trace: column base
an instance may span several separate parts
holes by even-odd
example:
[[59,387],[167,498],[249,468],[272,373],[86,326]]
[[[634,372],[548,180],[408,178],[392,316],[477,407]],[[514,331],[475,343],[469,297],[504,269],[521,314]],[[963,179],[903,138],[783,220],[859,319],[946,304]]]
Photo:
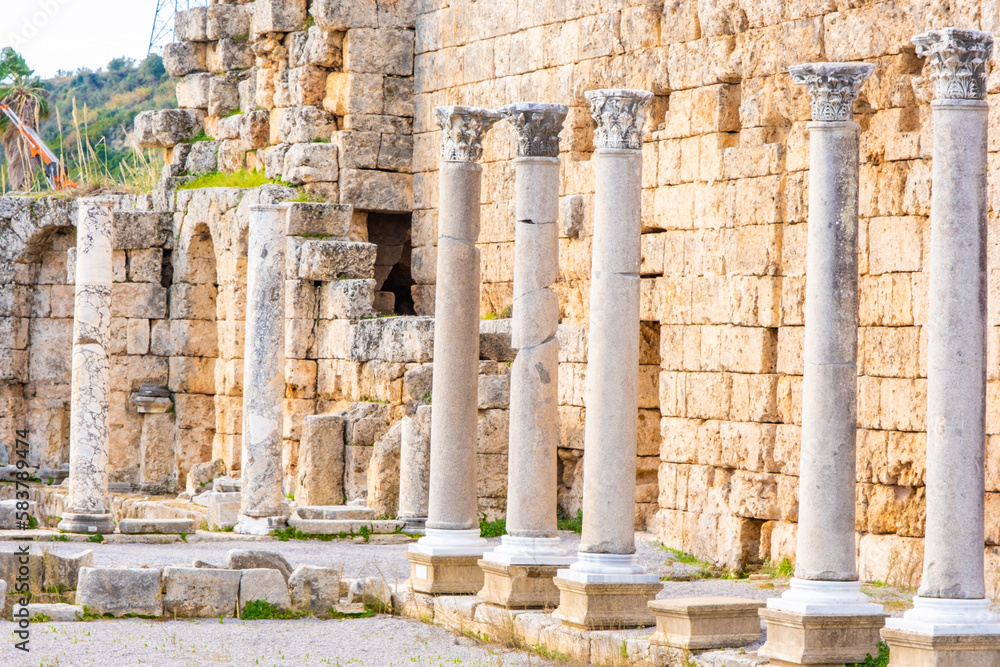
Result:
[[560,593],[559,607],[553,612],[553,617],[570,626],[587,630],[620,629],[635,627],[652,627],[656,620],[648,605],[662,589],[662,585],[653,574],[654,583],[604,582],[583,582],[561,576],[569,570],[558,570],[559,575],[552,581]]
[[62,532],[92,534],[109,534],[115,532],[115,526],[112,520],[112,514],[108,513],[96,514],[83,514],[67,512],[62,515],[63,516],[57,527]]
[[483,588],[484,582],[483,570],[478,566],[482,555],[430,555],[414,549],[418,545],[413,545],[405,555],[411,564],[410,587],[415,592],[436,595],[450,595],[475,594]]
[[287,517],[283,516],[255,517],[251,517],[239,514],[237,524],[234,528],[234,532],[240,534],[263,536],[269,535],[275,530],[285,528],[287,524]]
[[890,658],[889,667],[994,667],[1000,664],[1000,635],[995,634],[935,635],[924,634],[886,627],[882,632],[882,637],[890,647]]
[[991,611],[989,599],[950,599],[928,598],[917,596],[913,598],[914,608],[905,612],[902,618],[889,619],[886,624],[886,628],[912,633],[934,636],[981,635],[1000,635],[1000,617]]
[[649,640],[651,644],[693,650],[701,650],[742,647],[757,641],[761,634],[759,610],[764,604],[760,601],[744,598],[718,597],[680,598],[652,601],[648,605],[656,617],[656,632]]
[[790,667],[796,665],[811,665],[815,667],[841,667],[846,663],[862,663],[869,654],[873,656],[878,654],[879,632],[885,622],[886,614],[838,615],[807,614],[770,608],[761,608],[759,615],[767,622],[767,640],[758,653],[760,657],[770,658],[770,664],[776,667]]
[[554,609],[560,602],[560,592],[553,582],[560,565],[519,565],[500,563],[484,558],[477,562],[484,575],[483,589],[478,592],[478,597],[489,603],[510,609]]
[[861,581],[833,581],[800,579],[793,577],[790,581],[790,589],[779,598],[769,598],[766,606],[771,609],[809,615],[854,616],[872,615],[881,616],[885,612],[881,605],[871,603],[869,598],[861,591]]
[[426,534],[426,527],[427,517],[396,517],[404,522],[403,532],[411,534]]

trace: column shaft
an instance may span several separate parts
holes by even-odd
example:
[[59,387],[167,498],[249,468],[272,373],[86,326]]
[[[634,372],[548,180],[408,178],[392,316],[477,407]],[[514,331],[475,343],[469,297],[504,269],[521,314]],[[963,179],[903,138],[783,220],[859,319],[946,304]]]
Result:
[[809,222],[808,230],[805,315],[805,334],[798,542],[796,557],[796,578],[831,581],[857,581],[855,550],[855,490],[858,267],[858,226],[859,126],[852,121],[810,123]]
[[252,208],[249,231],[244,369],[242,454],[242,487],[239,532],[248,533],[266,532],[272,527],[265,520],[283,516],[282,471],[282,435],[285,388],[284,292],[285,288],[286,208],[279,206],[261,206]]
[[440,192],[433,379],[433,416],[431,428],[431,458],[428,529],[449,530],[478,530],[477,473],[476,445],[477,440],[479,340],[480,253],[475,244],[479,236],[480,213],[481,166],[473,162],[443,161],[440,166]]
[[927,512],[923,575],[919,596],[935,598],[984,599],[984,492],[987,292],[986,275],[986,234],[987,102],[978,100],[937,100],[932,102],[934,126],[928,329],[927,448]]

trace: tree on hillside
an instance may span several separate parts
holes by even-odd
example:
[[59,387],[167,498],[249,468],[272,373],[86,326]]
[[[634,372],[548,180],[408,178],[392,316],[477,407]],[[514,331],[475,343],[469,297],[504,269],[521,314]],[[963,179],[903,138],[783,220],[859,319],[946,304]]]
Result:
[[[0,105],[8,105],[25,124],[37,130],[42,120],[46,119],[49,114],[46,89],[41,81],[27,65],[23,58],[8,46],[0,50]],[[8,167],[8,178],[11,190],[19,190],[24,187],[31,164],[29,149],[17,129],[5,115],[0,114],[0,139]]]

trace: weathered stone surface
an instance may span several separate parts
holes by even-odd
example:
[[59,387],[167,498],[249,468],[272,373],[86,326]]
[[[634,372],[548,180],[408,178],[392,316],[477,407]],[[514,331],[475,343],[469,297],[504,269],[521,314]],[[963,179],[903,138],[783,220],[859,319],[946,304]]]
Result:
[[188,473],[186,483],[186,489],[188,493],[195,494],[201,493],[207,488],[211,488],[211,482],[216,478],[224,476],[226,472],[224,460],[220,459],[209,462],[196,464],[191,467]]
[[163,599],[163,609],[165,613],[183,617],[202,617],[213,618],[235,616],[236,605],[242,572],[238,570],[189,568],[185,567],[165,567],[162,574],[164,594]]
[[135,121],[135,140],[139,146],[146,148],[170,148],[180,143],[195,138],[202,129],[204,113],[198,109],[167,110],[145,111],[137,115]]
[[413,208],[413,180],[412,175],[353,169],[342,169],[340,177],[341,203],[353,205],[356,209],[390,212],[410,212]]
[[376,441],[368,467],[367,478],[367,504],[376,517],[396,517],[399,507],[400,453],[402,426],[398,421],[386,434]]
[[223,493],[215,492],[208,497],[207,504],[207,522],[209,530],[216,530],[234,527],[237,522],[240,508],[241,496],[240,492],[233,492]]
[[227,551],[226,568],[234,570],[270,569],[279,571],[286,582],[292,571],[291,564],[279,553],[260,550],[244,550],[240,549]]
[[205,71],[207,67],[207,55],[205,45],[193,42],[175,42],[165,46],[163,52],[163,63],[168,75],[179,77],[198,72]]
[[185,534],[194,533],[198,528],[198,522],[193,519],[122,519],[119,523],[119,529],[122,534],[170,533]]
[[378,246],[373,244],[326,240],[308,240],[302,245],[299,269],[300,278],[318,281],[334,281],[342,279],[370,279],[374,277],[374,268]]
[[311,565],[299,565],[291,574],[288,581],[291,604],[294,609],[321,614],[329,613],[331,607],[339,603],[340,599],[340,572],[334,568],[322,567]]
[[[93,567],[93,550],[87,550],[77,555],[70,557],[56,555],[48,552],[32,553],[28,554],[29,582],[32,590],[39,590],[62,587],[69,590],[77,589],[80,569]],[[14,552],[0,552],[0,580],[8,582],[16,581],[21,564],[19,555]]]
[[74,605],[63,603],[32,603],[28,605],[29,618],[33,618],[40,615],[44,615],[54,622],[72,622],[80,620],[84,611],[82,605]]
[[302,419],[302,437],[299,447],[298,482],[297,501],[301,506],[312,505],[339,505],[344,499],[343,479],[344,475],[344,437],[345,419],[340,415],[310,415]]
[[152,616],[162,616],[163,606],[160,589],[161,574],[159,569],[129,568],[101,568],[83,567],[80,571],[76,600],[76,604],[87,607],[92,613],[119,616],[130,614]]
[[[33,501],[20,501],[16,499],[0,500],[0,529],[12,530],[20,528],[22,529],[26,528],[30,517],[34,517],[38,520],[37,509],[37,503]],[[18,503],[22,504],[22,509],[18,509]]]
[[239,596],[241,611],[248,602],[259,600],[264,601],[283,609],[291,608],[291,603],[288,586],[286,584],[287,577],[283,577],[281,572],[269,568],[259,569],[248,569],[244,568],[240,579]]
[[339,174],[337,158],[338,152],[337,146],[331,143],[315,143],[311,144],[295,144],[286,152],[283,172],[285,180],[294,185],[318,182],[334,182],[338,180]]

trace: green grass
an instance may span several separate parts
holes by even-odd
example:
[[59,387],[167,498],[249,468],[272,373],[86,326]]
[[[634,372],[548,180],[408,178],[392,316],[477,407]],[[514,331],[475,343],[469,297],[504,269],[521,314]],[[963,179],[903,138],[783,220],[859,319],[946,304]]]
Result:
[[493,521],[487,521],[484,514],[479,521],[480,525],[481,537],[486,538],[499,537],[506,534],[505,518],[499,518]]
[[87,540],[88,542],[97,543],[102,543],[106,540],[102,534],[91,535]]
[[776,565],[769,560],[766,561],[761,569],[761,573],[774,577],[790,577],[794,575],[794,566],[787,557],[781,560],[781,562]]
[[190,144],[201,142],[205,142],[214,141],[214,138],[210,136],[205,132],[204,128],[202,128],[197,136],[192,139],[183,142],[183,143]]
[[184,184],[180,185],[178,189],[184,190],[225,187],[247,189],[257,188],[263,185],[276,182],[271,179],[267,179],[263,171],[240,171],[229,173],[215,171],[200,176]]
[[242,115],[243,111],[239,108],[237,108],[233,110],[226,116],[227,118],[239,115]]
[[52,621],[52,618],[42,612],[39,612],[29,618],[29,623],[41,623],[48,622]]
[[853,663],[845,667],[888,667],[889,663],[889,647],[885,641],[880,641],[878,655],[874,657],[868,654],[865,661],[860,663]]
[[33,516],[29,516],[28,521],[28,529],[35,529],[39,527],[39,522],[37,518]]
[[582,533],[582,509],[578,510],[576,516],[571,518],[560,507],[557,511],[557,528],[560,530],[568,530],[578,534]]
[[253,600],[247,602],[240,615],[241,620],[291,619],[298,619],[309,614],[283,609],[266,601],[260,600]]

